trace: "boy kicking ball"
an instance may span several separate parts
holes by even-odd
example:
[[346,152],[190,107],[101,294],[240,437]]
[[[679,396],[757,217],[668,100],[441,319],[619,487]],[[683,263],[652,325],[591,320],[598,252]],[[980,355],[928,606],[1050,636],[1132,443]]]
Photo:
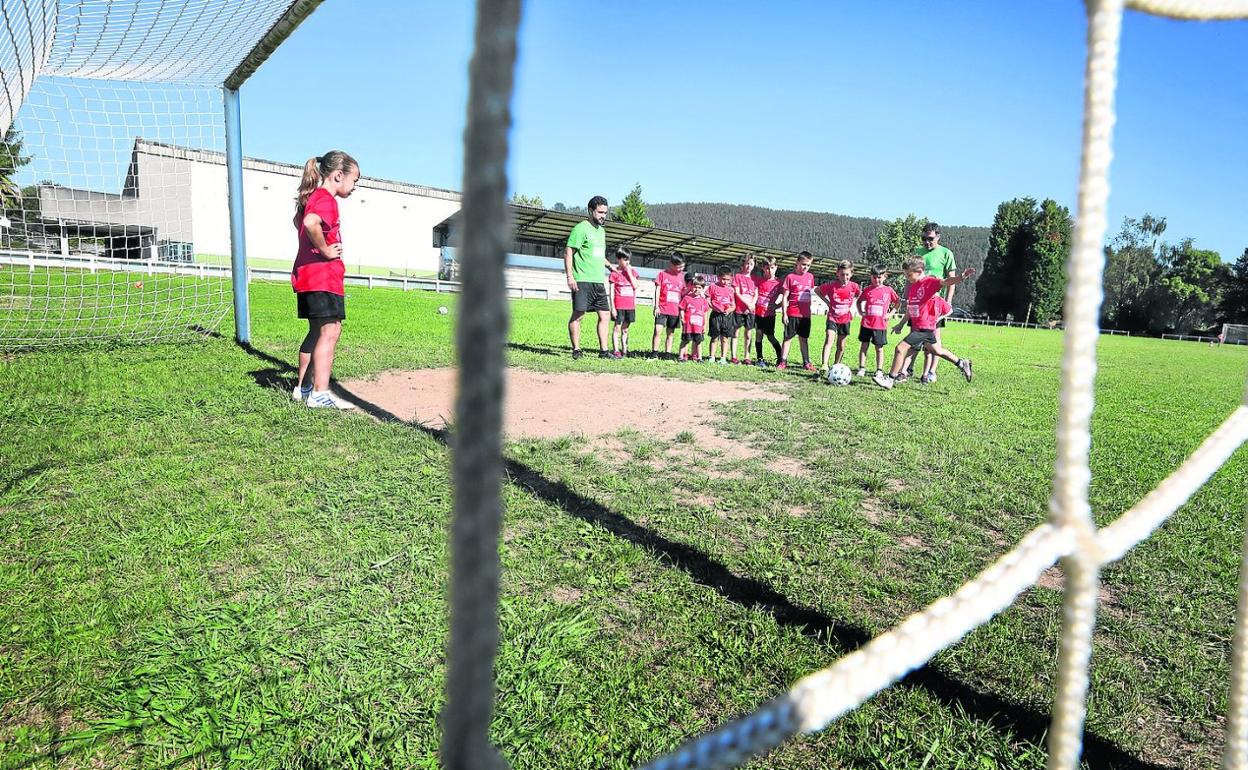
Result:
[[966,270],[959,276],[942,279],[924,275],[924,264],[922,258],[912,257],[904,262],[903,269],[910,284],[908,288],[904,315],[892,331],[898,334],[909,320],[912,330],[897,346],[889,375],[877,374],[872,380],[879,386],[886,389],[892,389],[904,363],[912,350],[920,348],[956,364],[968,382],[973,379],[972,361],[957,356],[943,347],[937,339],[935,333],[938,319],[943,310],[939,303],[933,302],[941,288],[957,284],[976,275],[973,268]]

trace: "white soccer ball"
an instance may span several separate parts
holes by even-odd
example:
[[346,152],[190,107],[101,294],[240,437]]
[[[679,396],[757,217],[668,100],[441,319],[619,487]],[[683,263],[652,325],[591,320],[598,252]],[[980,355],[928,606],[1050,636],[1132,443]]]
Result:
[[440,306],[437,311],[440,315],[444,315],[448,314],[449,310],[446,306]]
[[834,364],[828,371],[827,379],[830,384],[834,385],[843,386],[847,385],[851,382],[852,374],[851,369],[846,365],[842,363]]

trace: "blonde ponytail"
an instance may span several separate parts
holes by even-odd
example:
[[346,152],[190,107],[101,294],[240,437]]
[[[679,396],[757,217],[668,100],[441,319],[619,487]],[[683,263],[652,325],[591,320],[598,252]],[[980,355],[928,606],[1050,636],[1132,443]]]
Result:
[[346,171],[358,168],[358,164],[351,156],[344,152],[336,150],[332,150],[321,156],[310,158],[305,164],[296,199],[297,205],[297,213],[301,215],[310,196],[329,174],[339,170]]

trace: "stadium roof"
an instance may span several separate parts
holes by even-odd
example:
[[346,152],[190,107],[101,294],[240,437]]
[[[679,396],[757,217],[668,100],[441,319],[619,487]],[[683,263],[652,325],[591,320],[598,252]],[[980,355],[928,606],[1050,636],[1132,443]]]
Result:
[[[665,259],[673,253],[680,253],[687,261],[714,266],[722,264],[738,265],[746,254],[775,257],[780,269],[791,270],[796,263],[797,251],[773,248],[654,227],[647,227],[608,220],[605,226],[608,251],[624,245],[637,257],[642,257],[651,263]],[[564,212],[509,203],[508,208],[513,221],[516,240],[540,243],[560,247],[565,244],[569,232],[577,223],[587,218],[582,212]],[[837,260],[815,256],[812,270],[825,274],[832,271]],[[436,226],[435,231],[445,235],[456,229],[459,212]]]

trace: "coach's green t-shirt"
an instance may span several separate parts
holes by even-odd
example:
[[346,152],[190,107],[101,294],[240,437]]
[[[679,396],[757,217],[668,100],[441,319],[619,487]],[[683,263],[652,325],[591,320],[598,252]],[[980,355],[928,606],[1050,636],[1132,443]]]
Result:
[[595,227],[590,221],[586,220],[578,223],[569,234],[567,244],[573,251],[573,279],[578,282],[597,283],[605,283],[605,266],[606,248],[605,227]]
[[925,274],[943,279],[948,278],[949,272],[957,270],[954,254],[947,247],[939,245],[931,249],[920,247],[915,252],[916,256],[923,258],[925,265]]

